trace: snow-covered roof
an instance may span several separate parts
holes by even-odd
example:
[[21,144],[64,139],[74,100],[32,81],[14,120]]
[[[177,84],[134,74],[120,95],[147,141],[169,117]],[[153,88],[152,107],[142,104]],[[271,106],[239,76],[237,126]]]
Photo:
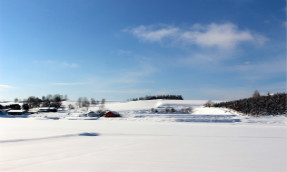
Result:
[[108,111],[105,113],[112,112],[114,114],[120,115],[118,112],[114,111]]
[[19,103],[18,101],[18,103],[14,102],[0,102],[0,105],[5,106],[7,106],[17,104],[21,106],[23,105],[23,103]]
[[9,112],[16,113],[22,113],[27,111],[23,110],[10,110],[7,112],[11,113]]

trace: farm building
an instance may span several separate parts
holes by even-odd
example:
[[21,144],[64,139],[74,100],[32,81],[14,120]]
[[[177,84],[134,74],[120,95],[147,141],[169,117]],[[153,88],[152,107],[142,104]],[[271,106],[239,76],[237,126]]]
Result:
[[57,108],[53,107],[41,107],[38,112],[57,112]]
[[10,110],[6,112],[8,113],[6,114],[11,115],[23,115],[28,112],[24,110]]
[[99,113],[93,112],[95,111],[89,111],[91,112],[87,113],[87,116],[90,117],[101,117],[101,114]]
[[106,111],[104,115],[104,117],[121,117],[121,116],[118,112],[112,111]]

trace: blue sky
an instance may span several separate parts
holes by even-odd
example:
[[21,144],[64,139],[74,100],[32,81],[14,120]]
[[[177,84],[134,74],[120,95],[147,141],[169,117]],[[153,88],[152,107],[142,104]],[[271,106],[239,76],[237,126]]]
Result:
[[22,99],[32,95],[40,97],[50,94],[67,94],[70,99],[76,99],[83,96],[96,99],[121,100],[148,95],[167,94],[180,94],[186,99],[237,99],[251,96],[255,89],[264,94],[268,92],[274,93],[286,91],[286,0],[243,0],[239,1],[225,0],[88,0],[0,0],[0,100],[12,100],[16,97]]

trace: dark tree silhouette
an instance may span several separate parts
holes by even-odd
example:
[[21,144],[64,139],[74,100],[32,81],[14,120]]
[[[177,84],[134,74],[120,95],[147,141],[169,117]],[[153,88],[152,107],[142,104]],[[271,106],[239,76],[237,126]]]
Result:
[[174,100],[183,100],[183,97],[180,95],[159,95],[155,96],[148,96],[136,98],[129,99],[133,101],[144,100],[152,100],[159,99]]
[[232,109],[241,112],[245,114],[248,114],[256,116],[265,115],[273,115],[286,114],[286,93],[277,93],[277,94],[257,97],[257,96],[245,99],[238,100],[226,102],[223,102],[214,104],[214,107],[224,107]]

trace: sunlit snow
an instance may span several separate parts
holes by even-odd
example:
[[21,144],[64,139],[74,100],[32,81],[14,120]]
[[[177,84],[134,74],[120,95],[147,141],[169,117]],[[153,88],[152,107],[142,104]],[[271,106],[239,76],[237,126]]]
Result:
[[[92,171],[115,171],[134,172],[159,171],[172,172],[176,171],[225,172],[264,172],[287,171],[287,121],[285,116],[274,116],[257,118],[243,115],[228,109],[220,108],[208,108],[201,105],[207,101],[186,100],[182,101],[162,100],[153,100],[151,101],[123,102],[107,102],[106,109],[118,111],[122,116],[121,118],[85,117],[86,109],[65,110],[57,113],[43,113],[20,117],[2,115],[0,119],[0,171],[35,172],[65,171],[74,172],[83,171],[87,172]],[[193,113],[181,113],[180,109],[193,106]],[[175,107],[176,113],[164,113],[166,107]],[[159,113],[152,113],[151,108],[159,109]],[[97,110],[99,106],[94,106],[87,110]],[[63,102],[67,105],[76,102]]]

